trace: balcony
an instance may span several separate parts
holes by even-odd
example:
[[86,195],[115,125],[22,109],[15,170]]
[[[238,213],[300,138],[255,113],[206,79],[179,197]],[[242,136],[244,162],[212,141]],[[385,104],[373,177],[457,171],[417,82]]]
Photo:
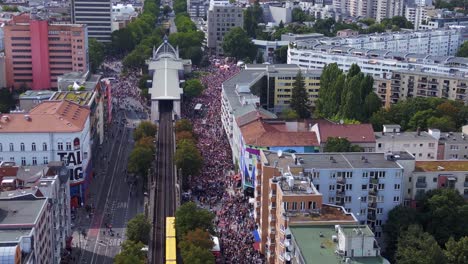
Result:
[[374,214],[368,214],[367,217],[368,220],[371,221],[375,221],[376,219],[376,215]]
[[341,206],[345,205],[344,204],[344,199],[342,198],[340,199],[336,199],[336,200],[335,204]]
[[336,197],[344,197],[345,195],[345,191],[343,190],[337,190],[336,193]]
[[346,183],[346,179],[343,177],[338,177],[336,181],[338,185],[339,184],[340,185],[344,185]]
[[377,196],[378,191],[377,188],[373,188],[369,189],[369,196]]
[[417,181],[416,184],[416,188],[426,188],[427,186],[427,182],[423,181]]
[[428,82],[427,78],[421,78],[417,80],[419,81],[417,82]]
[[369,202],[368,205],[369,210],[370,209],[374,209],[377,208],[377,203],[375,202]]
[[374,184],[378,184],[379,183],[379,179],[377,178],[371,178],[370,181],[370,183]]

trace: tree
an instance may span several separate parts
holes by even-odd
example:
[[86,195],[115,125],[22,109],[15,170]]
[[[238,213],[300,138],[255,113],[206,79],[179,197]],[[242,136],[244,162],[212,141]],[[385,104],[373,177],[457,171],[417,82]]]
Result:
[[430,128],[436,128],[442,131],[443,132],[449,132],[454,131],[457,129],[455,123],[451,117],[447,116],[439,117],[435,117],[433,116],[428,119],[427,120],[427,127]]
[[431,235],[423,231],[420,226],[413,225],[409,227],[407,232],[403,233],[403,235],[399,238],[398,243],[396,255],[396,262],[399,264],[435,264],[446,263],[444,254],[442,250],[434,239]]
[[181,131],[176,133],[176,141],[177,143],[182,140],[189,140],[195,142],[195,139],[192,133],[188,131]]
[[256,38],[259,23],[263,23],[263,9],[261,8],[258,0],[256,0],[253,5],[246,8],[244,12],[244,29],[249,37]]
[[170,6],[166,5],[165,5],[163,9],[163,13],[166,17],[170,12],[171,14],[172,10]]
[[275,62],[280,63],[284,63],[284,65],[287,61],[287,58],[288,46],[282,46],[274,51],[275,57]]
[[299,118],[299,116],[295,111],[295,110],[288,108],[289,109],[285,109],[281,114],[281,118],[288,120],[294,120]]
[[444,251],[447,260],[446,264],[464,264],[468,263],[468,237],[466,236],[459,239],[461,240],[456,241],[452,238],[450,238],[448,242],[445,244],[446,250]]
[[190,247],[186,250],[182,251],[181,253],[184,263],[199,264],[214,264],[215,260],[214,256],[210,250],[199,247],[194,245],[190,245]]
[[346,138],[332,137],[328,137],[324,148],[324,152],[363,152],[362,148],[356,145],[352,145]]
[[457,52],[456,56],[461,57],[468,57],[468,41],[465,41],[459,48]]
[[135,147],[130,154],[128,164],[128,171],[132,173],[136,173],[143,176],[147,176],[148,170],[151,166],[151,163],[153,159],[153,152],[151,148],[145,147]]
[[155,138],[150,136],[145,136],[147,137],[143,137],[138,140],[135,145],[135,148],[149,148],[152,152],[153,154],[155,151],[155,146],[154,142]]
[[179,120],[177,120],[175,124],[175,129],[176,133],[178,133],[184,131],[192,132],[193,128],[193,126],[189,119],[181,119]]
[[114,257],[114,264],[142,264],[146,263],[145,259],[146,253],[140,249],[144,248],[144,244],[140,242],[136,242],[131,240],[127,240],[122,243],[121,248],[122,246],[122,251]]
[[428,128],[427,121],[432,117],[435,115],[435,111],[431,109],[420,111],[419,111],[414,114],[411,118],[408,125],[409,125],[410,129],[415,130],[420,129],[425,130]]
[[292,10],[292,21],[295,22],[299,22],[301,23],[305,21],[306,19],[306,15],[303,10],[299,7],[297,7]]
[[179,244],[179,248],[181,248],[181,250],[185,250],[189,248],[190,245],[198,246],[199,247],[210,250],[213,248],[214,244],[210,233],[199,228],[194,229],[196,230],[188,231],[187,233]]
[[336,63],[332,63],[325,66],[322,72],[320,79],[320,87],[316,104],[316,112],[318,116],[329,118],[334,116],[338,114],[341,102],[341,99],[343,88],[345,81],[345,76],[343,72]]
[[[182,174],[186,180],[188,176],[196,176],[199,172],[203,163],[203,159],[198,149],[193,141],[189,140],[180,140],[178,143],[175,155],[176,166],[182,170]],[[184,187],[186,187],[188,182],[185,180],[184,183]]]
[[256,63],[260,64],[263,63],[264,63],[264,59],[263,57],[264,55],[262,51],[259,51],[256,58]]
[[252,61],[254,60],[257,53],[257,49],[247,34],[242,28],[238,27],[230,28],[230,31],[225,35],[224,40],[222,46],[225,53],[230,57],[234,57],[238,60],[242,60],[248,57]]
[[151,224],[146,218],[144,214],[138,214],[128,222],[127,226],[126,235],[128,239],[136,242],[140,242],[144,244],[148,244],[150,235],[151,228]]
[[342,97],[340,111],[339,113],[341,117],[349,119],[353,119],[362,120],[363,118],[363,113],[361,96],[361,89],[360,85],[364,74],[360,73],[350,78],[347,76],[345,85],[344,89],[342,93]]
[[187,1],[183,0],[175,0],[173,4],[173,8],[176,14],[187,12]]
[[299,118],[309,118],[310,116],[309,105],[310,105],[309,101],[309,97],[307,92],[305,88],[305,83],[301,71],[297,71],[299,72],[296,75],[295,80],[293,83],[292,95],[291,97],[290,106],[299,116]]
[[183,88],[184,90],[184,95],[185,95],[189,98],[199,97],[204,89],[204,87],[203,85],[199,79],[190,79],[186,81]]
[[183,238],[189,231],[193,231],[199,228],[199,229],[208,231],[210,233],[214,233],[214,226],[213,224],[214,214],[207,210],[199,207],[193,202],[188,202],[180,206],[176,211],[176,218],[175,225],[178,237]]
[[103,44],[99,42],[94,38],[90,38],[88,42],[89,58],[92,72],[95,73],[102,63],[104,59],[104,49],[105,51],[104,44]]
[[382,107],[382,101],[379,97],[378,95],[373,92],[370,92],[366,97],[364,101],[364,106],[365,120],[367,121],[375,112],[379,111]]
[[12,109],[13,109],[15,105],[15,101],[12,93],[6,88],[0,88],[0,113],[7,113]]
[[155,137],[157,130],[157,126],[153,123],[149,121],[142,121],[136,128],[133,135],[134,140],[137,141],[144,137]]

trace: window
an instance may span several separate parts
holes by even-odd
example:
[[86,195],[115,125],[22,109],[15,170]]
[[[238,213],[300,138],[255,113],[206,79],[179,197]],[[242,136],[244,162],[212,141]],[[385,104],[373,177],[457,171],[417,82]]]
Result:
[[44,142],[43,145],[43,151],[47,151],[47,143]]
[[347,213],[351,213],[351,208],[345,208],[345,209]]
[[432,148],[436,147],[435,146],[435,143],[429,143],[429,147]]
[[378,148],[382,148],[382,143],[378,143]]
[[459,149],[458,145],[450,145],[450,150],[458,150]]
[[361,196],[363,197],[359,197],[361,201],[361,202],[365,203],[363,202],[367,202],[367,196]]
[[34,143],[32,143],[31,148],[32,151],[36,151],[36,144]]
[[350,197],[352,196],[345,196],[345,201],[346,203],[350,203],[352,198]]
[[58,150],[63,150],[63,143],[62,142],[58,142]]
[[21,157],[21,164],[22,166],[26,166],[26,158],[25,157]]
[[345,186],[345,190],[352,190],[352,184],[346,184]]
[[401,186],[400,184],[394,184],[394,189],[396,190],[400,190]]
[[292,202],[292,210],[297,210],[297,202]]
[[36,157],[32,157],[32,165],[37,165],[37,158]]
[[380,203],[384,202],[384,196],[377,196],[377,202]]
[[25,151],[25,144],[24,143],[20,143],[20,151]]
[[395,173],[395,177],[398,178],[402,177],[401,176],[401,172],[399,171]]
[[318,192],[319,190],[320,192],[320,186],[321,185],[317,184],[315,186]]
[[362,209],[360,209],[360,213],[361,215],[365,215],[367,210],[364,208]]
[[433,177],[433,182],[436,183],[438,179],[437,177]]
[[288,202],[283,202],[283,208],[286,210],[290,209],[289,208]]
[[393,201],[395,202],[399,202],[400,201],[400,197],[398,196],[394,196]]
[[4,151],[3,150],[3,147],[1,143],[0,144],[0,152]]
[[12,143],[9,144],[9,149],[10,151],[14,151],[14,144]]
[[[251,170],[252,172],[252,164],[249,164],[248,168],[250,172]],[[67,145],[67,147],[68,147],[68,146]]]
[[71,150],[71,142],[66,142],[66,149],[67,151]]
[[15,158],[14,157],[10,157],[10,161],[13,162],[15,162]]
[[363,189],[361,190],[367,190],[368,185],[367,184],[363,184],[361,188]]
[[362,176],[364,178],[368,178],[368,174],[369,176],[368,172],[364,172]]
[[385,184],[378,184],[378,190],[382,190],[385,189]]
[[377,214],[383,214],[383,208],[377,208]]
[[376,220],[376,224],[374,225],[378,226],[381,226],[382,224],[382,220]]
[[305,202],[300,202],[300,210],[305,210]]
[[329,190],[331,191],[335,190],[335,185],[329,185]]
[[335,202],[335,198],[333,197],[329,197],[328,201],[329,199],[329,203],[334,203]]
[[48,157],[43,157],[43,164],[48,164]]

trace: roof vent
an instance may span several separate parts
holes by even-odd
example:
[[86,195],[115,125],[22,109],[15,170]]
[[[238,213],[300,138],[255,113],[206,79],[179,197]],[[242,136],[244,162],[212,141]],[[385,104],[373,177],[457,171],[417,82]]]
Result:
[[1,118],[6,122],[8,122],[10,119],[8,115],[5,115]]
[[24,115],[24,119],[27,121],[31,121],[32,120],[30,115]]
[[437,170],[441,171],[445,170],[445,168],[441,166],[437,166]]

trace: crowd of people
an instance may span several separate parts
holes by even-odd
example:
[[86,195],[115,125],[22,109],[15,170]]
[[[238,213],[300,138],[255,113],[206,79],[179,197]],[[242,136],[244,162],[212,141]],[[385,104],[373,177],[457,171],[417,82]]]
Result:
[[[198,147],[204,159],[204,164],[200,175],[193,177],[190,187],[197,200],[201,206],[212,209],[216,214],[216,225],[218,230],[223,259],[225,263],[244,263],[248,264],[257,263],[262,263],[262,257],[259,252],[254,249],[254,238],[252,232],[256,228],[252,215],[253,207],[248,202],[248,198],[244,197],[241,190],[236,188],[238,183],[233,177],[233,164],[228,141],[222,126],[220,113],[221,107],[221,86],[223,82],[238,73],[240,69],[235,64],[227,62],[218,58],[212,57],[210,67],[201,70],[208,73],[199,78],[206,87],[201,96],[183,104],[182,116],[191,120],[193,124],[193,130],[198,140]],[[202,104],[204,109],[202,115],[193,111],[196,104]]]

